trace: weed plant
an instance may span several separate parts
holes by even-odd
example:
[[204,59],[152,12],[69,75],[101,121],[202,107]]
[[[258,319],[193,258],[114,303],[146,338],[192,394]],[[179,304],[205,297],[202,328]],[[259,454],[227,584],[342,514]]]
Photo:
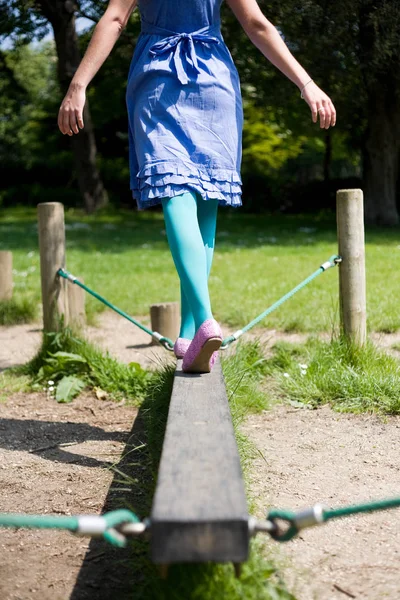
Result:
[[26,365],[19,369],[20,373],[31,376],[35,386],[40,388],[52,380],[56,386],[56,398],[62,402],[69,402],[86,386],[93,388],[98,392],[106,392],[113,398],[117,400],[124,398],[130,402],[138,405],[144,397],[147,390],[147,386],[152,374],[141,367],[139,363],[123,364],[85,340],[78,338],[71,329],[66,328],[57,333],[44,333],[42,345],[36,356]]

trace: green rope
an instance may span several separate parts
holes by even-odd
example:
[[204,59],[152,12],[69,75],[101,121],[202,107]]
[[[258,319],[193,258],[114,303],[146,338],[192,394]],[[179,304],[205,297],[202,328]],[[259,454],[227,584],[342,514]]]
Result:
[[[267,316],[279,307],[323,272],[341,262],[341,257],[337,255],[333,255],[313,273],[272,305],[240,330],[224,339],[220,349],[225,349],[232,343],[256,325]],[[168,350],[173,350],[174,343],[168,338],[162,336],[158,332],[154,332],[105,299],[96,292],[92,290],[80,281],[73,275],[64,269],[60,268],[57,274],[77,285],[93,296],[101,302],[128,320],[158,341]]]
[[361,513],[391,509],[400,507],[400,498],[391,499],[356,505],[352,505],[336,509],[324,509],[323,513],[324,521],[343,517]]
[[126,539],[117,529],[121,526],[127,523],[138,523],[140,522],[137,516],[129,510],[122,509],[110,512],[103,515],[59,516],[37,515],[28,515],[5,513],[0,513],[0,527],[24,528],[37,529],[60,529],[69,531],[80,535],[97,536],[101,535],[105,540],[115,546],[122,547],[126,546]]
[[[270,533],[275,540],[282,542],[286,542],[292,540],[303,529],[324,523],[330,520],[363,513],[392,509],[391,508],[400,508],[400,497],[391,499],[361,504],[351,505],[335,509],[325,508],[321,505],[317,505],[310,509],[296,513],[291,511],[275,509],[269,511],[266,519],[275,526],[275,532]],[[288,525],[287,530],[282,530],[276,523],[277,520],[285,521]]]
[[80,281],[79,279],[64,269],[60,268],[57,273],[60,276],[70,281],[83,289],[104,304],[135,325],[158,341],[162,345],[168,350],[173,350],[174,343],[168,338],[163,336],[157,332],[154,332],[130,316],[125,312],[114,305],[99,294],[91,289]]
[[333,255],[313,273],[271,306],[240,330],[229,336],[223,340],[221,348],[225,348],[238,339],[242,335],[256,325],[268,315],[274,311],[286,301],[307,285],[319,275],[328,269],[335,266],[342,261],[341,257],[337,255]]
[[4,514],[0,514],[0,527],[48,529],[62,529],[74,532],[78,531],[78,517],[37,515],[30,515],[10,514],[6,513]]

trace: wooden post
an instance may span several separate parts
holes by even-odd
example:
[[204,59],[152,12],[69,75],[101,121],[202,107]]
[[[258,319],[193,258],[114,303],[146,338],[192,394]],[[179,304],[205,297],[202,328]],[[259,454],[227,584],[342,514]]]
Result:
[[247,559],[249,548],[249,518],[240,463],[221,365],[218,357],[211,373],[201,374],[190,374],[182,372],[182,361],[178,360],[174,381],[155,494],[151,514],[151,552],[154,563],[164,565],[179,562],[204,562],[208,561],[241,563]]
[[[79,330],[84,327],[86,323],[85,304],[85,291],[76,284],[69,281],[67,285],[68,303],[68,325],[75,329]],[[81,278],[78,280],[84,283]]]
[[343,260],[339,268],[339,283],[341,323],[342,330],[345,336],[358,345],[363,345],[366,341],[366,289],[365,266],[364,222],[363,193],[361,189],[337,190],[337,224],[339,253]]
[[12,261],[12,253],[8,251],[0,251],[0,300],[11,300],[13,293]]
[[[167,303],[154,304],[150,306],[151,326],[152,330],[174,341],[178,337],[180,325],[180,311],[178,302],[171,302]],[[152,345],[158,345],[157,341],[153,340]]]
[[60,328],[60,315],[68,315],[67,293],[66,288],[67,284],[66,280],[58,276],[57,272],[59,268],[65,268],[65,242],[64,209],[63,204],[56,202],[38,204],[38,224],[40,259],[43,314],[43,324],[45,332],[56,331]]

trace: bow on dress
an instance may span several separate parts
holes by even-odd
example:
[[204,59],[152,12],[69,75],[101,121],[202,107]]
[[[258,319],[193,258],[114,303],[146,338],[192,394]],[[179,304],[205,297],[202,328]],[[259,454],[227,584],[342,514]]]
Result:
[[[216,28],[205,27],[194,32],[188,33],[187,32],[179,33],[171,32],[158,27],[152,26],[151,34],[162,35],[166,32],[167,36],[155,43],[150,48],[151,55],[159,56],[173,51],[173,59],[178,79],[184,85],[188,83],[189,79],[185,68],[185,64],[191,64],[191,67],[198,73],[200,73],[194,42],[209,43],[219,44],[220,40],[216,36],[212,34],[217,32]],[[150,33],[150,31],[145,31],[146,33]]]

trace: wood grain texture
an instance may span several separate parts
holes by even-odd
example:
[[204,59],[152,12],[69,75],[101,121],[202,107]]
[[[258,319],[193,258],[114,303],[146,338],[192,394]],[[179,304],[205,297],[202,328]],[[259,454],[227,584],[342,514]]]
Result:
[[11,300],[13,295],[13,284],[12,261],[12,253],[8,251],[0,251],[0,300]]
[[178,562],[232,561],[237,563],[247,560],[249,543],[248,512],[240,463],[221,365],[219,359],[210,374],[184,374],[181,369],[182,360],[177,365],[156,489],[151,516],[151,536],[152,558],[155,563],[167,564]]
[[[180,306],[178,302],[170,302],[166,303],[161,303],[150,305],[151,329],[154,331],[159,333],[165,337],[175,340],[179,336],[180,320]],[[159,344],[158,340],[153,340],[151,345],[157,345]]]
[[60,268],[65,268],[65,242],[64,209],[63,204],[56,202],[38,204],[38,225],[40,260],[43,313],[43,325],[46,332],[58,331],[61,326],[61,315],[68,316],[67,281],[59,277],[57,273]]
[[361,189],[337,190],[337,215],[338,251],[343,260],[339,268],[339,284],[341,325],[344,333],[351,341],[359,345],[365,344],[367,338],[366,319],[366,283],[365,260],[364,221],[364,212],[363,193]]
[[[79,331],[86,325],[85,300],[85,290],[69,281],[67,286],[68,300],[68,325],[73,329]],[[85,283],[81,277],[78,281]]]

